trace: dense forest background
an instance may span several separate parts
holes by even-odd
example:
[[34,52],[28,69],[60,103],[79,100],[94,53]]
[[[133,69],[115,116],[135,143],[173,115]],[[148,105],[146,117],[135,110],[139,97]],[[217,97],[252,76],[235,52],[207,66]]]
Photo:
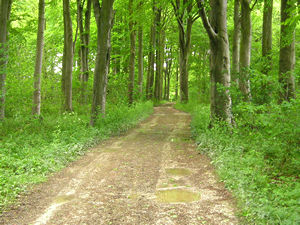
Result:
[[248,223],[269,224],[299,224],[299,210],[300,188],[299,178],[300,156],[299,150],[300,124],[299,111],[300,59],[300,2],[295,0],[228,0],[195,1],[183,0],[114,0],[39,0],[0,0],[0,96],[0,207],[3,208],[30,184],[44,180],[47,174],[57,170],[84,152],[86,148],[111,135],[126,130],[151,113],[153,103],[158,104],[164,101],[177,101],[176,107],[192,114],[192,131],[200,150],[210,156],[218,169],[220,177],[233,192],[241,209],[241,215]]

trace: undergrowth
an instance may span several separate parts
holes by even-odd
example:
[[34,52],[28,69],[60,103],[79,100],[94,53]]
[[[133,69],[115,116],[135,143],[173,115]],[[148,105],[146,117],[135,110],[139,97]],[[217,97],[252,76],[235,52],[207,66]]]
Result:
[[82,114],[71,113],[59,115],[44,115],[43,120],[21,116],[17,116],[6,120],[0,124],[0,212],[4,210],[6,206],[13,202],[20,193],[25,191],[30,185],[46,180],[49,173],[57,171],[67,165],[67,163],[76,159],[86,151],[90,147],[96,144],[100,141],[112,135],[116,135],[127,130],[135,125],[142,119],[148,116],[153,111],[153,105],[149,102],[144,103],[138,103],[134,106],[129,108],[125,105],[108,105],[107,116],[99,119],[95,127],[90,127],[88,124],[90,118],[88,113]]
[[233,109],[237,126],[234,128],[228,128],[220,124],[215,124],[213,128],[209,129],[209,117],[210,111],[208,105],[191,104],[183,105],[177,104],[177,108],[191,113],[192,117],[191,128],[200,151],[208,155],[216,167],[221,180],[223,181],[228,189],[232,191],[237,200],[242,223],[247,224],[279,224],[290,225],[300,224],[300,184],[299,179],[300,157],[299,145],[300,143],[300,100],[295,100],[290,103],[286,102],[281,105],[273,104],[256,106],[249,103],[241,103]]

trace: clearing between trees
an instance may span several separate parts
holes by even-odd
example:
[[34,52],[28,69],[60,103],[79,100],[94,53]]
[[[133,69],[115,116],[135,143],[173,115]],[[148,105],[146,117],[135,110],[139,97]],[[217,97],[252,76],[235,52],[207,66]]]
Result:
[[208,158],[198,152],[190,137],[190,115],[172,108],[172,105],[164,105],[155,108],[153,115],[123,136],[111,138],[91,150],[80,159],[50,178],[48,182],[36,186],[28,195],[21,197],[20,204],[2,215],[0,219],[0,224],[32,224],[36,225],[47,224],[161,224],[214,224],[218,225],[225,224],[238,224],[233,199],[218,180]]

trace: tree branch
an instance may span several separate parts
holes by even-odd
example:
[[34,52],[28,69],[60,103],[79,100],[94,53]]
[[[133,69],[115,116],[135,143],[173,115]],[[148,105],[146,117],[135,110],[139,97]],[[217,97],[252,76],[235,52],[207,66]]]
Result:
[[205,9],[203,4],[203,0],[197,0],[197,3],[199,11],[199,15],[201,18],[204,26],[208,34],[209,38],[214,42],[217,37],[217,35],[211,25],[208,20],[208,18],[206,14]]
[[180,15],[179,10],[179,6],[176,2],[176,6],[172,0],[171,3],[173,7],[176,18],[181,20],[182,22],[183,14]]
[[257,3],[258,1],[259,0],[255,0],[255,1],[251,8],[250,7],[250,11],[252,11]]
[[193,24],[199,17],[200,19],[200,15],[195,14],[196,15],[193,15],[192,20]]
[[183,33],[185,33],[184,30],[184,25],[182,20],[183,16],[184,15],[179,15],[179,6],[176,2],[176,6],[173,1],[171,1],[172,7],[173,5],[175,15],[180,28],[181,29]]

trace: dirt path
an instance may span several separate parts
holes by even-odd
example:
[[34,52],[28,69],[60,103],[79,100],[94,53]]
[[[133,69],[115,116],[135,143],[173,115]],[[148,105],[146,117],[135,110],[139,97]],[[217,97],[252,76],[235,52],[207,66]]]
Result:
[[239,224],[234,214],[234,209],[231,196],[217,180],[212,167],[208,159],[197,152],[190,138],[190,132],[189,128],[190,118],[188,114],[175,110],[169,105],[164,106],[155,108],[154,114],[126,135],[108,140],[90,151],[83,157],[49,179],[49,181],[36,187],[32,193],[21,199],[21,204],[10,211],[0,216],[0,224],[35,225],[47,224],[52,225],[61,224],[111,224],[116,225],[120,224],[137,225],[155,224],[160,225],[176,224],[180,225],[205,224]]

